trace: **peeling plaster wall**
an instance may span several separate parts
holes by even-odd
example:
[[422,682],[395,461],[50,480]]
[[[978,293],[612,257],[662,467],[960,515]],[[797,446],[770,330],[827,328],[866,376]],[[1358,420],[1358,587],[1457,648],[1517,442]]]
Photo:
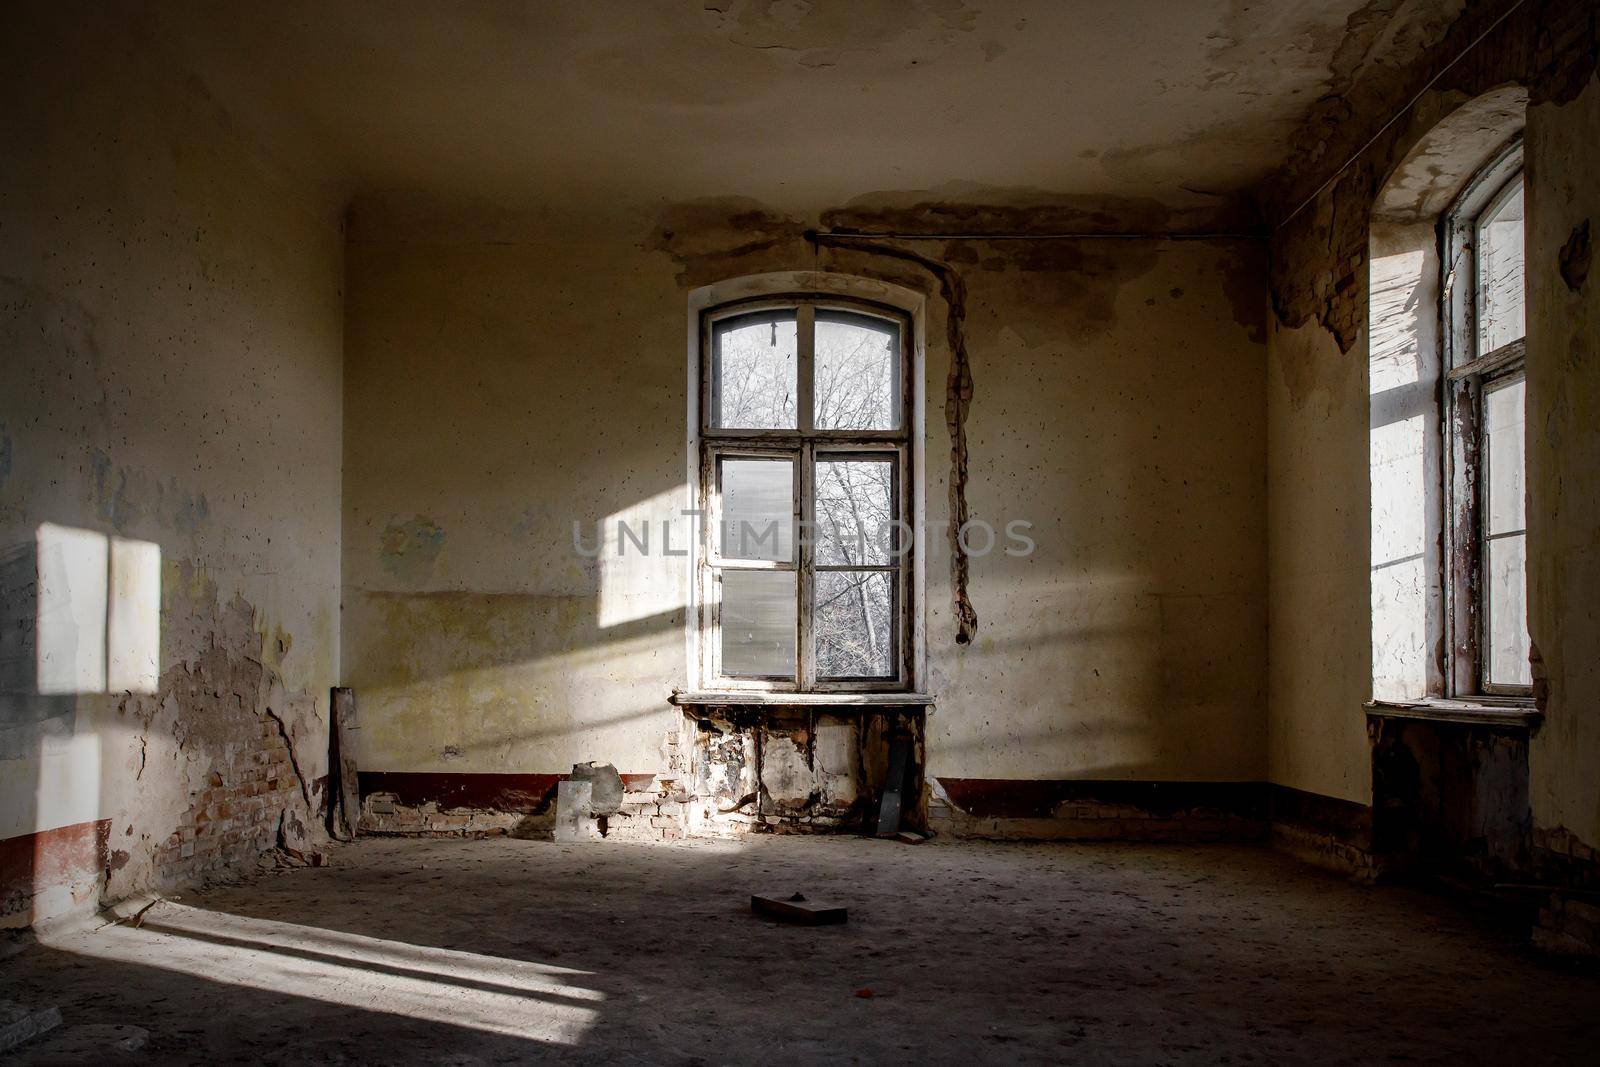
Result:
[[[347,333],[344,678],[361,700],[363,772],[560,773],[579,760],[605,760],[632,774],[663,770],[662,740],[679,720],[666,695],[687,680],[684,644],[684,562],[673,558],[582,560],[571,549],[571,521],[671,515],[686,499],[684,330],[688,290],[715,280],[769,271],[823,269],[879,278],[929,293],[927,458],[929,679],[940,705],[927,726],[928,773],[981,778],[1144,778],[1258,780],[1264,773],[1265,262],[1251,242],[929,242],[914,249],[961,271],[972,378],[967,496],[972,515],[1002,528],[1011,517],[1033,521],[1034,556],[972,558],[969,594],[979,619],[973,644],[957,645],[947,540],[950,441],[942,414],[949,370],[945,304],[929,271],[902,258],[807,243],[808,220],[734,197],[596,219],[391,197],[359,200],[353,212]],[[948,231],[950,227],[1115,228],[1119,219],[1103,205],[982,212],[955,204],[887,208],[864,201],[821,218],[823,224]],[[1139,225],[1172,224],[1147,205]]]
[[1535,826],[1551,832],[1564,828],[1592,848],[1600,845],[1600,614],[1600,274],[1587,267],[1600,218],[1600,78],[1596,76],[1573,102],[1530,107],[1526,135],[1528,195],[1528,438],[1530,555],[1530,636],[1542,658],[1545,725],[1530,747],[1531,801]]
[[[1595,674],[1595,459],[1600,428],[1593,281],[1574,290],[1565,280],[1562,250],[1596,211],[1593,189],[1600,12],[1582,0],[1529,0],[1491,29],[1507,5],[1477,5],[1434,32],[1404,77],[1363,78],[1323,104],[1296,142],[1296,153],[1263,194],[1267,216],[1283,219],[1301,203],[1309,204],[1274,234],[1269,404],[1270,766],[1274,783],[1370,804],[1371,755],[1360,704],[1371,695],[1368,453],[1368,252],[1375,201],[1388,176],[1441,121],[1456,120],[1469,140],[1474,129],[1492,129],[1509,87],[1527,87],[1525,158],[1529,182],[1528,285],[1530,631],[1544,658],[1546,727],[1529,744],[1534,837],[1556,835],[1562,852],[1591,864],[1600,824],[1594,769],[1600,762],[1600,677]],[[1438,167],[1401,175],[1401,190],[1415,186],[1420,208]],[[1350,167],[1314,196],[1331,170],[1369,139]],[[1380,129],[1441,68],[1440,82]],[[1481,43],[1445,70],[1480,35]]]
[[[28,921],[151,885],[178,884],[254,858],[277,836],[284,813],[307,821],[325,765],[327,694],[338,673],[338,635],[342,241],[337,200],[315,175],[312,158],[292,143],[264,143],[173,57],[149,10],[12,5],[0,26],[4,113],[0,120],[0,474],[0,549],[4,549],[4,692],[0,692],[0,842],[17,842],[18,869],[6,868],[0,922]],[[41,523],[67,528],[85,556],[112,560],[96,574],[40,538]],[[40,657],[80,657],[71,685],[54,684],[39,668]],[[97,670],[86,654],[100,643],[139,662]],[[67,588],[38,580],[54,558],[72,575]],[[99,841],[74,827],[99,826]]]

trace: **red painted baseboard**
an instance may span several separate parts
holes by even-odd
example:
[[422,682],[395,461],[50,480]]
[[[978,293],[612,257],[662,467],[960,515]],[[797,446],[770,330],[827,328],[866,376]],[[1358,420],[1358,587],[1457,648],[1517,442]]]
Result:
[[0,840],[0,914],[10,914],[27,909],[32,897],[50,888],[69,886],[97,879],[107,864],[110,819],[79,823]]

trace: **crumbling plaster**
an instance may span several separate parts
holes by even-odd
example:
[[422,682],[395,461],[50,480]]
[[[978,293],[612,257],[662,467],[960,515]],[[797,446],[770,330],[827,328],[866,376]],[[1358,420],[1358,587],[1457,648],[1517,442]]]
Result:
[[[88,883],[38,886],[38,899],[6,899],[6,923],[93,903],[98,877],[111,897],[249,861],[273,840],[285,809],[306,822],[325,766],[326,695],[338,674],[339,468],[343,252],[337,196],[309,176],[314,157],[292,142],[266,141],[192,77],[145,13],[33,6],[7,10],[1,66],[7,108],[0,122],[0,206],[0,545],[7,551],[6,621],[31,658],[41,522],[155,546],[159,553],[159,655],[149,693],[91,685],[72,692],[34,692],[31,663],[9,663],[0,704],[0,839],[42,833],[36,855],[90,876]],[[236,791],[287,738],[292,774],[231,821],[214,791]],[[50,832],[100,823],[102,855],[55,857]]]

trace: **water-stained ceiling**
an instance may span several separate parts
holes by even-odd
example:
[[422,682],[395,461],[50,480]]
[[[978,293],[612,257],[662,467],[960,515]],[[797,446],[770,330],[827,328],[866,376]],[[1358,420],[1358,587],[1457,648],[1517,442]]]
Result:
[[460,0],[450,3],[339,3],[288,1],[161,8],[162,30],[181,44],[225,106],[273,108],[323,149],[355,189],[426,189],[509,202],[558,202],[576,210],[738,195],[805,212],[891,191],[937,190],[947,199],[1012,200],[1055,194],[1152,199],[1183,208],[1218,203],[1261,181],[1286,156],[1292,135],[1314,101],[1339,92],[1364,68],[1405,59],[1409,42],[1454,17],[1460,0],[539,0]]

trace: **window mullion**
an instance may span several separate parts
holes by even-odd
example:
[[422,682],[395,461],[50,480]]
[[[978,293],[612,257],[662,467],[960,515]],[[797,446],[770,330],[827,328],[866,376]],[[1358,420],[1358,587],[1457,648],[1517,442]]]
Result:
[[809,434],[814,428],[813,394],[814,384],[815,326],[815,307],[808,303],[797,307],[797,379],[796,384],[797,424],[800,434]]
[[798,459],[799,466],[797,512],[800,522],[795,540],[798,556],[800,574],[797,582],[798,640],[799,655],[798,676],[800,688],[804,691],[814,688],[816,677],[813,618],[815,554],[812,532],[815,519],[815,445],[807,441],[802,445]]

